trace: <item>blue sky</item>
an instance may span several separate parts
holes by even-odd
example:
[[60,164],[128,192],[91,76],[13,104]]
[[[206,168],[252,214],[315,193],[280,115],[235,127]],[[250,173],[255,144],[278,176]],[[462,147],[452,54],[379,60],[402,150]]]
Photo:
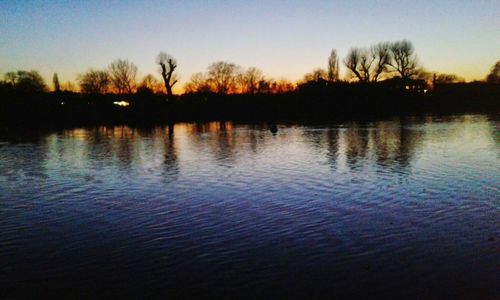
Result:
[[266,75],[277,78],[284,77],[295,81],[314,68],[324,67],[331,49],[336,48],[341,59],[352,46],[368,46],[379,41],[392,41],[405,38],[413,42],[421,62],[427,70],[458,74],[469,80],[484,78],[490,68],[500,57],[500,2],[496,0],[447,1],[318,1],[193,1],[0,1],[0,73],[20,69],[37,69],[48,80],[57,71],[61,81],[74,80],[78,74],[90,68],[104,68],[117,58],[126,58],[138,65],[141,76],[149,73],[158,74],[154,59],[159,51],[165,51],[178,58],[179,72],[183,84],[193,73],[204,71],[210,63],[220,60],[230,61],[245,67],[255,66],[263,70]]

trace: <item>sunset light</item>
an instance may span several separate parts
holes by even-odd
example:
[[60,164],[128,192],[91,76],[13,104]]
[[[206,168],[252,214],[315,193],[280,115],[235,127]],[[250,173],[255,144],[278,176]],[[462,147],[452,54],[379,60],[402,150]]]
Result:
[[[157,53],[163,50],[175,56],[179,64],[179,84],[173,87],[176,93],[181,93],[192,74],[205,71],[209,64],[218,60],[226,60],[247,68],[254,66],[262,70],[267,77],[286,78],[291,81],[300,80],[303,74],[323,65],[331,49],[336,48],[340,57],[344,57],[351,47],[367,45],[379,41],[391,41],[405,38],[412,41],[417,49],[420,62],[430,71],[456,74],[468,81],[483,79],[498,58],[500,46],[497,29],[500,6],[497,1],[360,1],[299,1],[291,3],[280,1],[251,2],[245,1],[130,1],[126,3],[93,0],[82,2],[38,1],[3,1],[0,5],[0,18],[2,22],[0,40],[0,73],[16,69],[37,69],[48,82],[56,71],[62,83],[75,82],[79,74],[90,68],[105,68],[117,57],[128,59],[138,65],[140,77],[150,74],[159,75],[155,61]],[[347,72],[341,64],[341,76]]]
[[499,279],[500,245],[500,4],[499,0],[292,0],[177,0],[94,0],[78,1],[0,0],[0,299],[226,299],[441,300],[500,299]]

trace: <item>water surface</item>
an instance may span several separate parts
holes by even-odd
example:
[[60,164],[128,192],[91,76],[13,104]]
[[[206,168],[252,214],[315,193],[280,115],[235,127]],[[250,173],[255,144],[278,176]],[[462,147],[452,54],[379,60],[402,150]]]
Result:
[[0,138],[0,296],[62,294],[105,297],[120,294],[143,298],[149,296],[244,296],[370,298],[377,296],[399,298],[499,299],[500,195],[500,121],[479,114],[445,118],[428,117],[314,126],[279,124],[277,134],[270,133],[268,125],[241,125],[224,122],[197,124],[179,124],[149,129],[118,127],[81,128],[26,136],[9,133]]

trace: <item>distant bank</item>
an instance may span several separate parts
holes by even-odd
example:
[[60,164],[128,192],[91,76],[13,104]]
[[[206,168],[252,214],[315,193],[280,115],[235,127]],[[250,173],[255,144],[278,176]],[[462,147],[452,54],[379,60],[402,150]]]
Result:
[[277,94],[244,94],[224,95],[213,93],[196,93],[170,97],[149,93],[139,93],[128,95],[91,95],[67,92],[53,93],[2,93],[0,100],[0,124],[4,127],[42,127],[117,124],[140,125],[150,125],[175,122],[220,120],[252,122],[267,121],[301,121],[322,122],[343,119],[361,119],[407,115],[471,113],[484,113],[495,114],[500,112],[500,84],[471,83],[442,84],[430,89],[416,84],[339,84],[331,85],[321,82],[314,82],[293,92]]

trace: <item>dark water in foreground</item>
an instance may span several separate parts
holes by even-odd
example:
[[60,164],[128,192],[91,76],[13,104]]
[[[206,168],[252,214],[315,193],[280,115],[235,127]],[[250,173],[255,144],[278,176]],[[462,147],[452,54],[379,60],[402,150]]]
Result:
[[179,297],[202,296],[369,298],[380,296],[386,298],[499,299],[500,242],[500,121],[484,116],[461,116],[450,118],[397,119],[383,122],[342,124],[331,126],[280,125],[275,136],[264,126],[235,125],[230,123],[181,124],[144,130],[125,127],[76,129],[28,137],[0,138],[0,297],[26,295],[39,297],[45,294],[102,297],[119,294],[139,298],[164,295]]

